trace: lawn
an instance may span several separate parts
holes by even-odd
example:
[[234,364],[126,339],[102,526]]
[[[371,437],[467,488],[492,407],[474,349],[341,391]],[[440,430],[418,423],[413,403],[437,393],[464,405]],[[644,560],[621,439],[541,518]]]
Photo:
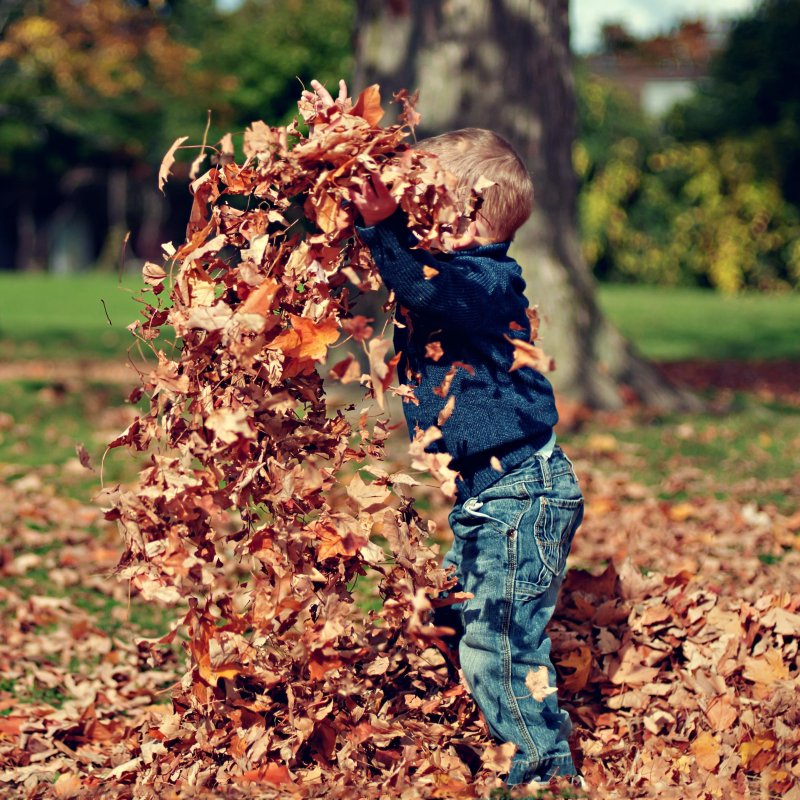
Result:
[[771,295],[757,294],[727,296],[711,290],[605,284],[599,288],[600,304],[607,315],[651,360],[670,361],[700,358],[716,360],[785,359],[800,359],[800,294]]
[[137,317],[139,307],[132,297],[142,284],[138,276],[90,273],[73,276],[33,274],[0,273],[0,359],[61,358],[115,358],[124,353],[133,339],[125,327]]
[[[134,295],[140,284],[137,275],[88,274],[70,277],[0,273],[0,355],[8,362],[47,362],[40,373],[13,375],[15,368],[6,363],[12,380],[0,381],[0,461],[6,465],[8,478],[20,477],[30,470],[58,471],[63,491],[85,499],[97,484],[97,475],[75,467],[77,443],[84,445],[97,465],[102,460],[105,443],[129,423],[133,410],[124,401],[136,374],[126,367],[126,351],[133,340],[126,328],[139,312]],[[690,458],[698,469],[713,472],[723,490],[757,467],[765,478],[779,478],[799,469],[800,422],[797,406],[778,397],[765,397],[739,391],[717,395],[715,404],[704,413],[630,416],[621,425],[599,415],[575,431],[561,431],[560,439],[574,446],[598,449],[619,447],[637,455],[634,477],[667,497],[684,496],[687,490],[665,486],[665,464]],[[796,359],[800,365],[800,295],[727,297],[701,290],[601,285],[600,300],[607,314],[646,355],[656,360],[727,359]],[[118,481],[134,475],[132,462],[121,452],[113,451],[103,464],[105,481]],[[770,498],[784,508],[789,500],[778,491],[770,490]],[[85,362],[104,361],[90,373]],[[53,359],[64,369],[54,378]]]
[[[724,296],[709,290],[604,284],[599,289],[600,304],[610,319],[632,340],[646,356],[657,360],[712,359],[757,359],[800,358],[800,294]],[[90,273],[78,276],[24,275],[0,272],[0,359],[47,357],[109,357],[123,353],[132,340],[125,327],[137,317],[139,306],[133,298],[141,283],[137,275],[125,275],[121,281],[116,275]]]

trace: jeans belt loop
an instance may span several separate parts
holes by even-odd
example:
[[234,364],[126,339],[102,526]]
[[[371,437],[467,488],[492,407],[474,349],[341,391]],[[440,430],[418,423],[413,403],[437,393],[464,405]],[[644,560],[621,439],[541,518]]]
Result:
[[552,477],[550,465],[550,460],[541,455],[537,455],[537,459],[539,463],[542,475],[543,488],[548,489],[552,488]]

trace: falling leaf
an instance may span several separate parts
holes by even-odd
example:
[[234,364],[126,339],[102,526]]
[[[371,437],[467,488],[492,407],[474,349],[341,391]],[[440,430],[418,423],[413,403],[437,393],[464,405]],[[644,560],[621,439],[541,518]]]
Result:
[[273,302],[280,288],[280,284],[270,278],[266,278],[259,286],[250,293],[238,309],[237,313],[245,314],[248,313],[255,313],[265,316],[273,309]]
[[91,471],[95,471],[95,469],[91,463],[91,457],[83,444],[79,443],[76,447],[76,450],[81,466]]
[[506,336],[504,338],[511,343],[514,349],[514,360],[509,371],[512,372],[523,367],[528,367],[543,373],[552,372],[555,368],[555,361],[540,348],[528,342]]
[[162,267],[147,261],[142,268],[142,274],[144,282],[152,286],[157,286],[162,284],[166,277],[166,273]]
[[425,352],[425,356],[436,362],[440,360],[444,354],[441,343],[438,341],[434,341],[426,344]]
[[300,360],[307,359],[321,361],[326,357],[328,347],[339,338],[339,327],[336,319],[331,318],[318,322],[295,315],[290,315],[291,328],[275,337],[268,345],[270,349],[280,350],[287,356]]
[[455,394],[450,396],[440,411],[437,416],[437,425],[440,427],[444,425],[451,416],[454,410],[456,402]]
[[158,179],[158,187],[163,193],[165,185],[169,176],[175,160],[175,154],[179,148],[189,137],[183,136],[177,138],[170,147],[164,157],[159,168]]

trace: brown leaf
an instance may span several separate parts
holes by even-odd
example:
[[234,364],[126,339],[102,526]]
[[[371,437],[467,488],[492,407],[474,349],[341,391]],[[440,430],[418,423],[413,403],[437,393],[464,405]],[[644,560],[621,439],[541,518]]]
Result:
[[270,278],[266,278],[259,286],[250,293],[238,309],[238,313],[256,313],[265,316],[273,309],[273,302],[280,288],[280,284]]
[[555,368],[555,361],[540,348],[528,342],[518,339],[505,336],[506,340],[511,343],[514,349],[514,359],[510,371],[512,372],[523,367],[528,367],[542,373],[552,372]]
[[91,471],[96,471],[92,464],[90,455],[83,444],[81,443],[76,445],[76,450],[81,466]]
[[587,685],[591,671],[592,663],[592,654],[591,649],[587,646],[580,646],[578,649],[571,651],[567,657],[558,661],[558,666],[562,668],[568,668],[575,671],[567,675],[562,680],[561,685],[564,691],[569,692],[576,693],[580,691]]
[[372,126],[376,126],[380,121],[385,113],[381,105],[380,93],[378,84],[373,84],[362,91],[352,109],[349,113],[355,116],[359,116],[366,120]]
[[188,136],[183,136],[177,138],[170,147],[163,159],[159,169],[158,178],[158,188],[163,192],[164,188],[175,160],[175,154],[183,142],[187,141]]

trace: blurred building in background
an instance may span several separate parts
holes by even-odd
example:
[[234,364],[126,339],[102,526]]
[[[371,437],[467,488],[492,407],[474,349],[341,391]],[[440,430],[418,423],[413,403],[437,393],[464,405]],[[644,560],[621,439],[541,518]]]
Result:
[[724,44],[728,26],[717,23],[713,26],[703,21],[683,21],[673,32],[648,39],[636,39],[623,24],[606,24],[602,30],[602,51],[588,56],[583,60],[591,74],[608,80],[632,96],[642,111],[653,117],[661,117],[677,103],[691,97],[697,86],[708,74],[713,57]]

